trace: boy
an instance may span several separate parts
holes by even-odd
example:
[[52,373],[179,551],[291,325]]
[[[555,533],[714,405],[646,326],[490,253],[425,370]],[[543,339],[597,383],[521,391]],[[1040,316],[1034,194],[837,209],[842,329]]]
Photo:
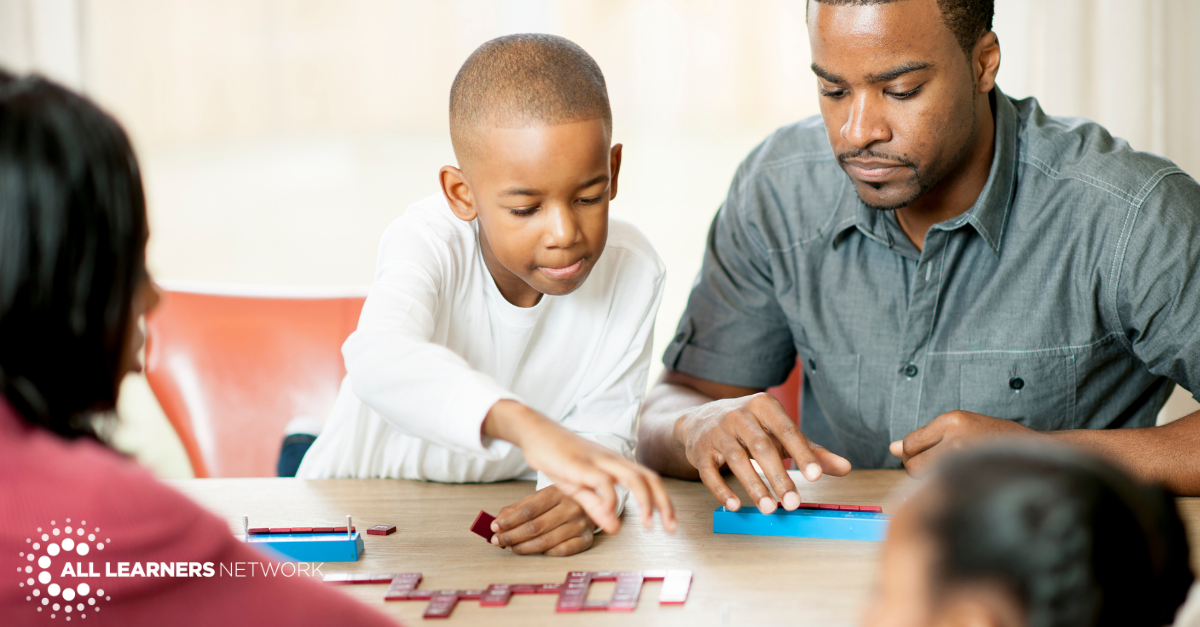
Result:
[[632,225],[608,219],[608,202],[616,196],[622,145],[611,145],[611,113],[603,76],[591,56],[560,36],[510,35],[486,42],[469,57],[455,78],[450,97],[450,131],[459,167],[445,166],[440,171],[442,194],[418,202],[390,226],[382,239],[376,277],[357,329],[343,347],[348,373],[325,429],[304,458],[297,477],[386,477],[454,482],[513,480],[539,469],[538,492],[499,512],[493,543],[521,554],[569,555],[590,548],[595,524],[610,533],[618,529],[621,504],[614,483],[632,490],[648,527],[653,508],[659,509],[667,531],[675,529],[674,514],[658,475],[632,461],[636,417],[646,388],[652,328],[663,287],[664,267],[647,240]]

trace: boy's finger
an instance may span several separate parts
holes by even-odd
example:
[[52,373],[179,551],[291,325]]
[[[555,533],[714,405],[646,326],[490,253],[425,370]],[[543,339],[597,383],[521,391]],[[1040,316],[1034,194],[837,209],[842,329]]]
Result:
[[599,485],[594,487],[590,485],[577,485],[561,482],[556,483],[561,490],[580,504],[591,519],[607,533],[615,533],[620,530],[621,522],[615,511],[616,495],[611,483],[606,481],[596,481]]
[[[563,506],[569,504],[574,505],[574,500],[567,499],[559,502],[542,514],[527,520],[495,535],[497,546],[505,547],[527,542],[556,528],[568,522],[573,518],[583,518],[583,511],[570,506]],[[576,511],[577,515],[573,515]]]
[[557,490],[549,492],[553,486],[542,490],[500,510],[497,517],[492,524],[493,533],[512,529],[536,518],[549,511],[557,505],[561,497]]
[[591,547],[594,541],[593,535],[589,532],[585,535],[577,536],[570,538],[564,542],[544,552],[544,555],[552,557],[565,557],[579,553]]
[[648,528],[652,526],[652,518],[654,507],[650,489],[646,482],[645,477],[637,470],[637,466],[622,457],[611,460],[605,460],[601,467],[609,471],[617,482],[629,489],[638,505],[643,527]]
[[513,544],[511,548],[514,554],[523,555],[538,554],[543,553],[573,538],[578,537],[586,532],[590,533],[590,523],[582,518],[578,518],[550,529],[524,542]]
[[642,472],[646,479],[665,531],[672,533],[676,530],[677,522],[672,502],[661,477],[651,470],[643,468]]

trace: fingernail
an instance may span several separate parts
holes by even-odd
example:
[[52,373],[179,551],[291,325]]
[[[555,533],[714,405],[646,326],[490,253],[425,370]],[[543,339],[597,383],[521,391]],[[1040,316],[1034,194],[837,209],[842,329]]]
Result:
[[762,513],[767,514],[772,513],[775,509],[775,503],[768,497],[763,497],[758,503],[758,507]]
[[797,493],[793,491],[789,491],[784,495],[783,500],[784,507],[789,511],[795,510],[800,506],[801,500]]
[[736,511],[740,508],[740,504],[738,500],[732,497],[726,500],[725,505],[726,509],[732,511]]
[[500,531],[500,527],[496,521],[493,521],[490,526],[491,529],[493,533],[496,533]]
[[500,546],[500,542],[499,541],[498,536],[493,536],[491,539],[491,543],[496,546]]
[[804,474],[809,481],[815,481],[821,477],[822,469],[817,463],[810,463],[805,467]]

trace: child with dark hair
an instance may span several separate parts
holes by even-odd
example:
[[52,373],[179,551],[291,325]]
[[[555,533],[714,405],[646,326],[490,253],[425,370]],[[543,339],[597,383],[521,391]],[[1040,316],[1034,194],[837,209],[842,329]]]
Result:
[[[351,624],[390,625],[389,619],[307,577],[222,577],[220,567],[271,561],[231,535],[227,524],[103,444],[97,415],[115,408],[120,380],[137,365],[143,339],[137,320],[158,302],[158,293],[145,268],[145,249],[148,236],[144,198],[136,158],[121,127],[91,102],[39,77],[15,78],[0,71],[0,563],[7,574],[0,587],[0,622],[6,626],[56,624],[76,619],[87,625]],[[132,576],[107,576],[106,562],[130,569]],[[171,577],[158,569],[170,563]]]
[[623,145],[612,142],[612,117],[604,79],[597,63],[578,45],[552,34],[516,34],[489,40],[468,57],[454,81],[449,98],[450,136],[459,165],[440,168],[441,193],[414,204],[383,234],[375,278],[357,328],[342,348],[348,374],[324,428],[295,473],[301,479],[379,477],[460,483],[538,478],[538,491],[501,510],[493,526],[493,543],[519,554],[571,555],[591,547],[595,527],[616,532],[626,493],[635,495],[644,526],[657,508],[668,532],[677,522],[659,476],[633,461],[638,412],[646,390],[654,321],[665,281],[665,268],[648,240],[631,224],[609,217],[609,204],[617,192]]
[[1159,627],[1171,623],[1193,580],[1184,528],[1171,496],[1158,487],[1139,484],[1109,464],[1076,450],[1023,443],[987,446],[945,460],[929,483],[904,505],[893,520],[883,554],[882,576],[877,597],[864,624],[870,627],[964,626],[1027,627]]

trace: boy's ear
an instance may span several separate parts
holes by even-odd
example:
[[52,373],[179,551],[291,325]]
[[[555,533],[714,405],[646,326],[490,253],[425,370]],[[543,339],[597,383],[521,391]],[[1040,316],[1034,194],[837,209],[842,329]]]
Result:
[[452,166],[443,166],[438,173],[443,193],[448,202],[450,208],[457,218],[467,222],[474,220],[477,216],[474,200],[469,186],[461,170]]
[[619,143],[612,145],[610,153],[610,162],[611,180],[609,194],[609,201],[615,199],[618,189],[618,180],[622,158],[623,145]]

